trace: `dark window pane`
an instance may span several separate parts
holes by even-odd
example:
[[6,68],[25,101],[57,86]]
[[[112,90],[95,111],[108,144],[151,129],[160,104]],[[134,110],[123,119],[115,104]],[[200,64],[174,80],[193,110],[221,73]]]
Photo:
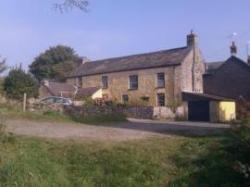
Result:
[[133,75],[129,77],[129,82],[130,80],[129,84],[130,82],[130,89],[138,89],[138,76],[137,75]]
[[165,86],[165,74],[163,73],[158,73],[157,76],[157,87],[162,88],[166,87]]
[[104,89],[108,88],[108,77],[106,76],[102,76],[102,88]]
[[128,103],[129,99],[128,95],[122,95],[122,102],[124,103]]
[[157,94],[158,107],[159,106],[165,106],[165,94],[164,93],[161,93]]

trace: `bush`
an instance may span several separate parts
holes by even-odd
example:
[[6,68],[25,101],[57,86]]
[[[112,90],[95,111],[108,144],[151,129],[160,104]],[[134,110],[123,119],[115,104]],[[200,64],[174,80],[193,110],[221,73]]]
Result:
[[21,69],[14,69],[10,71],[9,74],[4,81],[4,90],[6,93],[7,97],[12,99],[21,100],[23,97],[24,93],[27,93],[27,98],[36,97],[38,96],[38,90],[39,86],[38,82],[34,79],[32,75],[27,73]]
[[247,179],[249,186],[250,184],[250,135],[250,119],[244,119],[240,127],[235,127],[232,132],[230,138],[231,138],[226,148],[226,150],[233,164],[233,169],[234,167],[235,171],[242,175],[245,179]]

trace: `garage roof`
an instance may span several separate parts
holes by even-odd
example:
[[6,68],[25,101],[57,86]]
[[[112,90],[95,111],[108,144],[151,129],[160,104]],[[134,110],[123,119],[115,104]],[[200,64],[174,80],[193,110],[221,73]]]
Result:
[[201,93],[184,92],[182,92],[182,96],[184,101],[234,101],[233,99],[219,96],[215,95],[213,95]]

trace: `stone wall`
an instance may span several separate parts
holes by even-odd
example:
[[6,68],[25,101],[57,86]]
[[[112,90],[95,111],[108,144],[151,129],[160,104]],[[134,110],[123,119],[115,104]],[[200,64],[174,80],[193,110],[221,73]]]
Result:
[[153,117],[153,107],[123,107],[103,106],[89,106],[85,107],[68,106],[64,108],[64,112],[68,115],[78,117],[98,116],[101,115],[109,115],[124,114],[128,117],[130,118],[147,119],[152,119]]
[[123,109],[123,113],[128,117],[132,118],[145,119],[153,119],[154,115],[152,114],[154,114],[153,107],[128,107]]

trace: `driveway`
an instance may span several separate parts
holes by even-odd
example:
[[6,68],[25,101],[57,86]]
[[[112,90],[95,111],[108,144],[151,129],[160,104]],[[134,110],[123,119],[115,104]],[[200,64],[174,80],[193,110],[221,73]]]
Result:
[[99,126],[71,123],[62,123],[40,122],[31,121],[23,120],[8,120],[6,123],[6,128],[7,132],[11,132],[18,135],[23,135],[39,137],[61,139],[78,139],[99,140],[122,141],[142,139],[153,137],[165,137],[173,135],[186,136],[201,136],[214,135],[223,132],[230,127],[229,125],[202,123],[180,122],[166,122],[162,121],[142,120],[129,119],[129,122],[113,125],[112,126],[98,125]]

